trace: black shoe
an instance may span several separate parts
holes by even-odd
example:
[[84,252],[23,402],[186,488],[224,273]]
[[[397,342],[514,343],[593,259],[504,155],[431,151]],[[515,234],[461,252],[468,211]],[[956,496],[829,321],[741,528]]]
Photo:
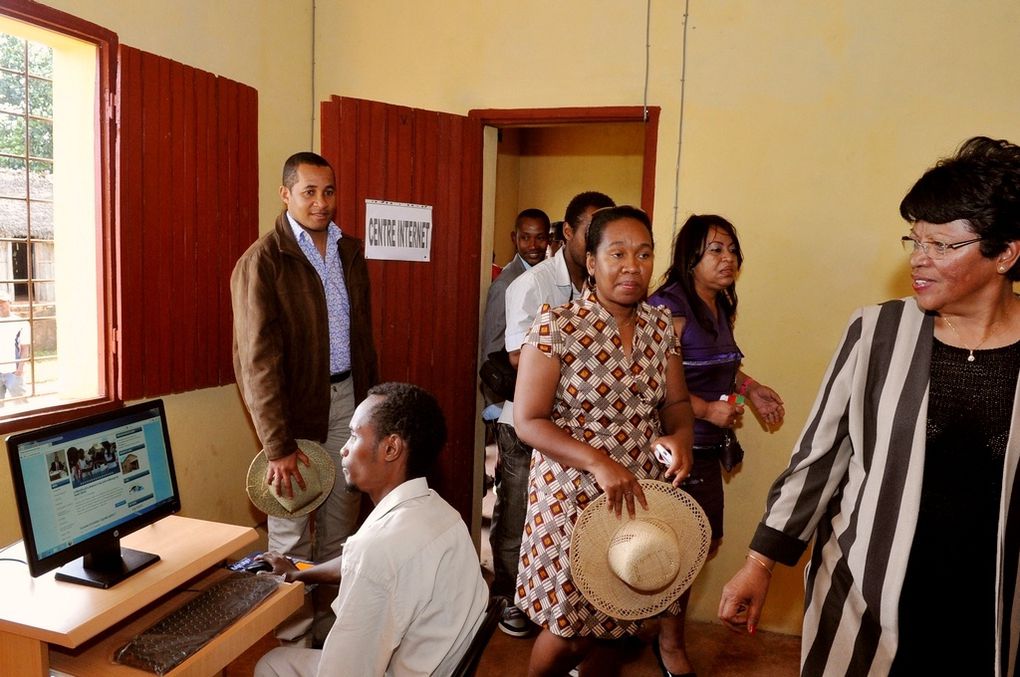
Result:
[[662,673],[663,677],[697,677],[696,672],[678,673],[673,673],[668,670],[664,664],[659,647],[658,638],[656,638],[652,644],[652,649]]
[[523,611],[516,606],[510,605],[504,609],[502,616],[498,624],[501,631],[511,636],[522,638],[531,635],[535,626]]

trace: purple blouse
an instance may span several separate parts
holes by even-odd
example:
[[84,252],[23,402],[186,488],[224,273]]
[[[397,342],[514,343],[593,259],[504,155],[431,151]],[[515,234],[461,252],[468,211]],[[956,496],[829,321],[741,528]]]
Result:
[[[680,285],[675,283],[660,288],[648,298],[649,305],[664,307],[671,311],[673,316],[686,318],[680,339],[685,377],[689,392],[709,402],[717,400],[733,392],[737,372],[744,356],[736,344],[727,316],[720,310],[716,319],[717,336],[713,336],[699,324]],[[694,425],[694,445],[699,446],[717,445],[723,443],[723,430],[706,420],[696,419]]]

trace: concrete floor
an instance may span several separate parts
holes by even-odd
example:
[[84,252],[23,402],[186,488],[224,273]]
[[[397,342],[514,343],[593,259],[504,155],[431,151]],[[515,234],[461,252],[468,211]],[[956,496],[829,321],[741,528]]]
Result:
[[[733,633],[716,623],[687,623],[687,637],[689,656],[699,677],[794,677],[798,676],[800,641],[798,637],[760,631],[753,637]],[[497,630],[492,638],[480,663],[477,675],[481,677],[520,677],[527,674],[527,665],[533,640],[513,638]],[[622,677],[662,677],[651,647],[643,644],[628,652],[621,673]]]
[[[732,633],[720,624],[690,622],[687,626],[688,653],[699,677],[794,677],[798,676],[800,637],[760,631],[753,637]],[[533,638],[512,638],[497,629],[483,654],[477,673],[481,677],[520,677],[526,674]],[[650,645],[635,641],[626,652],[621,677],[662,677]],[[254,665],[262,655],[278,644],[272,636],[266,636],[224,671],[224,677],[251,677]],[[488,541],[487,525],[494,499],[491,490],[483,500],[483,528],[480,558],[487,580],[491,580],[492,556]],[[487,447],[487,471],[491,474],[495,459],[495,446]]]
[[[690,622],[687,626],[688,651],[699,677],[796,677],[799,672],[800,637],[760,631],[753,637],[732,633],[720,624]],[[526,674],[533,639],[514,638],[496,630],[480,663],[478,673],[479,677],[518,677]],[[648,645],[642,644],[628,653],[622,672],[623,677],[662,677],[656,659]],[[494,492],[489,491],[482,500],[483,525],[480,554],[483,569],[490,577],[492,569],[492,553],[488,541],[488,522],[494,502]],[[488,445],[486,449],[486,473],[493,474],[496,455],[496,445]]]

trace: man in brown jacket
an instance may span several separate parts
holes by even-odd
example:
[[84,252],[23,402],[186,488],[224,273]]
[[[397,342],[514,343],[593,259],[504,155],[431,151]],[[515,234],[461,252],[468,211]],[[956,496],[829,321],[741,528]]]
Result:
[[292,155],[284,165],[280,195],[286,207],[277,219],[274,229],[260,238],[239,259],[230,278],[234,324],[233,360],[237,383],[269,461],[266,480],[278,495],[291,495],[293,481],[303,488],[302,469],[309,467],[308,457],[296,447],[296,438],[320,441],[335,462],[337,473],[332,493],[315,514],[315,537],[312,541],[308,516],[295,519],[268,517],[269,549],[303,559],[323,561],[339,556],[342,541],[354,531],[360,505],[360,494],[347,491],[341,468],[341,451],[349,436],[350,419],[356,406],[377,381],[376,355],[372,335],[368,274],[361,241],[342,233],[333,220],[336,208],[335,175],[329,163],[317,154],[305,152]]

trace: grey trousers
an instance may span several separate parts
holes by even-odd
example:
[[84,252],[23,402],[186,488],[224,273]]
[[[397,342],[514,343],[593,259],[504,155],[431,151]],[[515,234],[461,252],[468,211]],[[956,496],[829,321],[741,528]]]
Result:
[[319,562],[326,561],[340,555],[343,541],[354,531],[360,508],[361,494],[348,492],[341,466],[341,451],[350,435],[350,420],[356,407],[352,378],[341,383],[331,385],[331,399],[328,436],[323,446],[336,465],[336,478],[332,493],[314,513],[315,527],[314,541],[311,532],[311,516],[305,516],[295,519],[268,516],[269,550],[299,558]]

